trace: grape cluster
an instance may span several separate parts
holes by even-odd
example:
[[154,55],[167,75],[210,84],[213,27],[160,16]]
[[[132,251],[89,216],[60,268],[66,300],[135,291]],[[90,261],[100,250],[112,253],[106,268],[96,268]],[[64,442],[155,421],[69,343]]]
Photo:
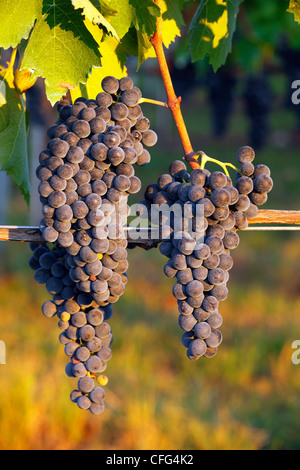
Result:
[[[165,275],[176,280],[172,290],[173,295],[177,301],[179,313],[178,322],[180,327],[184,332],[182,336],[182,343],[187,349],[188,359],[195,360],[202,356],[210,358],[216,354],[222,341],[222,334],[220,330],[223,320],[219,310],[219,303],[228,297],[227,283],[229,279],[229,272],[233,265],[233,259],[231,253],[239,244],[238,230],[246,228],[249,220],[257,215],[258,206],[264,204],[273,185],[269,168],[265,165],[253,165],[255,154],[251,147],[246,146],[238,149],[237,156],[240,167],[234,184],[229,176],[220,171],[211,172],[206,169],[193,169],[189,175],[184,161],[176,160],[169,165],[169,172],[160,176],[157,181],[146,188],[143,200],[138,207],[137,214],[143,216],[147,215],[150,221],[158,211],[165,238],[159,245],[159,251],[169,259],[164,266]],[[178,215],[174,210],[175,206],[182,208],[180,222]]]
[[124,229],[129,211],[128,196],[137,193],[141,187],[141,181],[135,174],[134,165],[143,166],[150,162],[150,153],[145,147],[152,147],[157,142],[157,135],[150,127],[150,122],[143,114],[139,101],[142,95],[130,77],[116,78],[109,75],[102,80],[102,91],[93,99],[77,98],[73,104],[64,99],[58,103],[59,120],[47,129],[48,147],[40,153],[36,174],[40,182],[38,188],[43,217],[39,225],[46,244],[32,245],[33,253],[29,264],[35,271],[35,281],[45,284],[52,298],[43,304],[42,311],[47,317],[58,316],[58,326],[61,330],[60,340],[70,361],[66,369],[67,376],[78,377],[78,388],[71,393],[71,398],[81,409],[89,409],[94,415],[103,412],[105,393],[102,387],[108,379],[102,375],[111,356],[112,333],[107,321],[113,313],[112,304],[116,303],[125,290],[128,266],[126,233]]

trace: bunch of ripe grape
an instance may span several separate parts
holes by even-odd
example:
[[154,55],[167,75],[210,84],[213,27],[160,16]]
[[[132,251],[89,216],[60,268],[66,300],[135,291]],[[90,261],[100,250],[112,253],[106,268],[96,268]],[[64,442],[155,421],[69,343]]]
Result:
[[[36,175],[40,181],[38,190],[43,214],[40,227],[45,243],[31,243],[32,255],[29,262],[37,282],[45,285],[51,298],[42,304],[42,313],[47,317],[58,317],[59,339],[69,360],[66,369],[66,374],[77,379],[77,386],[71,393],[71,400],[81,408],[96,414],[103,413],[107,378],[103,373],[112,355],[111,345],[113,337],[109,322],[113,312],[113,305],[126,290],[128,265],[127,249],[136,245],[128,243],[126,228],[130,208],[128,204],[129,195],[140,192],[142,182],[135,174],[134,165],[145,166],[150,162],[150,152],[144,147],[152,147],[158,140],[139,104],[142,94],[130,77],[117,78],[110,76],[103,78],[101,92],[93,99],[77,98],[73,104],[65,99],[58,103],[59,119],[47,131],[49,141],[46,149],[40,153]],[[229,273],[233,265],[231,253],[239,244],[238,230],[246,228],[249,220],[257,215],[258,207],[266,202],[273,183],[268,166],[253,164],[255,154],[253,148],[245,146],[239,149],[237,156],[240,167],[236,172],[234,184],[227,173],[198,168],[188,173],[185,163],[179,159],[172,162],[167,173],[160,176],[157,183],[149,185],[137,210],[137,214],[147,218],[158,227],[162,239],[158,250],[169,259],[163,268],[167,277],[176,279],[172,292],[177,301],[179,313],[178,322],[183,331],[182,342],[190,359],[215,356],[222,339],[221,327],[223,320],[219,310],[219,303],[227,298]]]
[[258,207],[264,204],[273,185],[269,168],[262,164],[254,166],[253,162],[255,154],[251,147],[246,146],[238,149],[237,156],[240,167],[235,176],[235,185],[228,175],[220,171],[211,172],[206,169],[195,169],[188,173],[185,163],[180,160],[173,161],[169,168],[169,172],[160,176],[155,184],[150,184],[146,189],[144,196],[136,212],[144,218],[146,213],[150,221],[159,214],[159,222],[163,228],[166,237],[159,246],[160,252],[169,259],[164,266],[165,275],[176,280],[172,292],[177,301],[179,313],[178,322],[183,332],[182,343],[187,349],[188,359],[195,360],[202,356],[209,358],[215,356],[222,341],[222,334],[220,330],[223,320],[219,310],[219,303],[227,298],[228,294],[227,284],[229,279],[229,272],[233,265],[231,253],[239,244],[238,230],[247,228],[249,220],[257,215]]
[[58,103],[59,120],[47,130],[49,141],[46,149],[40,153],[36,174],[40,182],[38,188],[43,216],[40,226],[46,244],[30,244],[33,252],[29,265],[35,270],[34,277],[38,283],[44,284],[52,299],[45,302],[42,307],[43,314],[48,317],[58,316],[59,340],[64,346],[69,362],[66,368],[67,375],[78,379],[77,388],[71,392],[71,399],[82,409],[88,409],[93,415],[103,412],[105,393],[103,387],[108,379],[103,373],[112,354],[111,348],[112,334],[108,321],[113,313],[112,306],[124,292],[127,281],[127,238],[124,229],[129,211],[128,196],[137,193],[141,187],[141,181],[135,174],[134,165],[143,166],[150,162],[150,153],[145,147],[152,147],[157,142],[157,135],[150,127],[150,122],[144,115],[139,104],[142,94],[130,77],[117,78],[109,76],[103,79],[101,92],[93,99],[77,98],[73,104],[65,99]]

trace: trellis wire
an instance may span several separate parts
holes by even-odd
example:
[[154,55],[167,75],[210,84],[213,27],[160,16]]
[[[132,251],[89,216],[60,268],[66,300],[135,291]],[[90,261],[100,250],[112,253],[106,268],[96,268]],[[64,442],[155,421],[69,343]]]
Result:
[[[241,231],[300,231],[300,211],[289,211],[265,210],[259,212],[259,216],[252,220],[251,220],[247,228]],[[44,240],[42,234],[38,226],[18,226],[0,225],[0,241],[38,242],[43,244]],[[127,233],[127,239],[129,243],[133,243],[146,249],[149,249],[156,246],[161,240],[158,238],[151,239],[151,227],[146,227],[140,228],[127,226],[123,228]],[[142,234],[145,233],[149,236],[138,239],[129,237],[131,231],[136,234],[138,233]],[[268,224],[277,222],[278,225],[268,225]]]

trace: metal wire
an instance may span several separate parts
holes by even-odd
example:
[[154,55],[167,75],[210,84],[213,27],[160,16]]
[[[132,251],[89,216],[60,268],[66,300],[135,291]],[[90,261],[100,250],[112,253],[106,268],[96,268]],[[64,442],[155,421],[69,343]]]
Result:
[[[242,231],[300,231],[300,226],[295,225],[283,226],[278,225],[274,226],[261,225],[259,226],[249,225],[246,229],[242,229]],[[10,226],[6,225],[4,226],[0,226],[0,229],[15,230],[19,229],[22,230],[39,230],[39,226]],[[148,227],[136,227],[126,226],[122,228],[128,232],[132,231],[141,232],[150,232],[152,228]],[[152,230],[156,230],[153,227]]]
[[242,231],[298,231],[300,230],[300,226],[248,226],[247,228]]

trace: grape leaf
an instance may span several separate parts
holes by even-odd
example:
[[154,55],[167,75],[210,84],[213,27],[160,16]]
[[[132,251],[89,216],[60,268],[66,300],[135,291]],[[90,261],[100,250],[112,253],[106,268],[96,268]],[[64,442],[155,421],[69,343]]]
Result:
[[236,25],[236,20],[240,3],[244,0],[202,0],[195,14],[189,29],[189,46],[192,62],[202,59],[207,55],[209,56],[209,61],[215,71],[226,62],[227,55],[231,52],[232,40]]
[[[99,9],[95,5],[97,0],[92,1],[88,0],[71,0],[73,5],[75,9],[82,9],[82,14],[94,24],[102,25],[109,32],[118,39],[119,39],[117,34],[115,30],[109,22],[105,18],[101,13]],[[99,5],[100,9],[101,7],[100,3]]]
[[43,10],[38,18],[29,40],[23,56],[20,68],[26,68],[32,71],[32,78],[40,76],[45,78],[46,93],[49,100],[52,104],[61,99],[61,96],[69,89],[73,89],[80,82],[85,82],[91,67],[100,65],[100,55],[97,43],[85,26],[84,19],[79,10],[75,10],[69,0],[44,0],[43,5]]
[[139,68],[143,62],[145,60],[151,56],[151,54],[153,58],[153,47],[149,39],[147,34],[141,32],[141,31],[137,30],[136,33],[137,33],[138,49],[138,65],[137,69],[140,69]]
[[[175,41],[176,37],[180,37],[181,35],[180,30],[175,20],[171,18],[163,16],[162,21],[162,37],[163,43],[166,48],[169,48],[170,44]],[[162,11],[164,11],[163,9],[162,7]],[[164,6],[164,1],[163,4]]]
[[294,20],[299,23],[300,23],[300,0],[290,0],[289,5],[289,9],[288,7],[287,12],[294,14]]
[[148,35],[149,37],[152,36],[156,29],[156,20],[160,13],[160,9],[153,0],[128,0],[133,9],[134,13],[133,22],[136,29],[142,33]]
[[7,49],[11,47],[15,48],[23,38],[27,38],[40,11],[40,0],[28,0],[25,2],[21,0],[0,0],[1,21],[0,36],[0,47]]
[[29,204],[30,198],[30,192],[27,143],[25,109],[24,99],[7,83],[11,82],[4,77],[1,87],[0,116],[0,158],[1,170],[12,176],[15,183],[19,188],[24,197],[25,201]]
[[117,14],[117,10],[111,6],[105,0],[105,2],[102,0],[91,0],[95,7],[97,3],[101,5],[100,6],[99,8],[104,17],[107,18],[113,16]]
[[117,12],[114,16],[110,18],[110,23],[115,29],[119,37],[123,38],[124,36],[129,30],[132,24],[134,13],[132,6],[130,4],[129,0],[106,0],[107,5],[117,10]]
[[136,57],[138,56],[138,48],[137,31],[134,26],[132,26],[125,35],[122,39],[117,48],[117,53],[119,50],[123,54],[127,54]]
[[185,22],[182,13],[183,8],[184,0],[166,0],[166,3],[167,7],[165,11],[162,15],[163,19],[165,18],[172,19],[174,20],[179,28],[184,25],[185,25]]

